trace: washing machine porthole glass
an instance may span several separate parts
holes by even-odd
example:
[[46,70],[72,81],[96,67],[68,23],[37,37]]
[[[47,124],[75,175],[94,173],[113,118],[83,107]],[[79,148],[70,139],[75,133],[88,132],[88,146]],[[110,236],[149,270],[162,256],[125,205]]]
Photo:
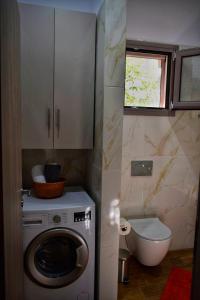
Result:
[[89,252],[87,244],[80,234],[70,229],[60,228],[51,229],[44,232],[37,236],[29,245],[25,253],[25,269],[28,276],[40,285],[47,287],[55,288],[67,286],[79,278],[86,268],[88,262]]
[[55,278],[64,276],[72,272],[76,267],[77,255],[76,250],[77,246],[74,241],[69,238],[60,236],[61,237],[55,237],[49,238],[42,243],[41,244],[35,254],[35,265],[38,271],[47,277],[51,278]]

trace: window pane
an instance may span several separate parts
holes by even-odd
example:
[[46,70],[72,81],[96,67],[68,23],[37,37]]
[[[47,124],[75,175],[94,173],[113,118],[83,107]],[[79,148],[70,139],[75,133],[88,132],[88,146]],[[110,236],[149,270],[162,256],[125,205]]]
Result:
[[200,55],[197,56],[185,57],[182,58],[182,65],[181,84],[180,97],[180,101],[200,101]]
[[[126,70],[125,93],[125,106],[148,107],[157,107],[157,108],[165,106],[165,100],[161,99],[161,95],[165,94],[166,83],[161,85],[161,80],[166,80],[166,77],[162,79],[163,73],[166,74],[166,70],[161,69],[164,67],[165,68],[165,63],[166,59],[160,58],[150,57],[150,55],[146,53],[146,58],[144,53],[141,57],[138,55],[126,55]],[[161,86],[165,90],[161,91]]]

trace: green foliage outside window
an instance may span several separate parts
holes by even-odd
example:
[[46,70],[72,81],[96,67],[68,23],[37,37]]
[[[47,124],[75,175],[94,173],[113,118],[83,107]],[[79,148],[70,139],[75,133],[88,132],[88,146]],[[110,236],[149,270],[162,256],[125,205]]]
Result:
[[127,56],[126,59],[126,70],[125,93],[125,106],[146,107],[160,107],[160,88],[161,72],[160,61],[157,59],[139,57]]

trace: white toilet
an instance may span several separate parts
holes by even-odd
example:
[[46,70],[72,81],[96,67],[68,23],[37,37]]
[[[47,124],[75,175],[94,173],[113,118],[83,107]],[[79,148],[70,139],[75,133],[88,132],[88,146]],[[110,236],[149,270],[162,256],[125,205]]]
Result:
[[146,218],[144,219],[129,219],[128,221],[131,225],[133,231],[134,237],[134,245],[135,249],[134,253],[139,262],[144,265],[149,266],[155,266],[159,264],[164,258],[168,251],[172,235],[172,231],[157,218]]

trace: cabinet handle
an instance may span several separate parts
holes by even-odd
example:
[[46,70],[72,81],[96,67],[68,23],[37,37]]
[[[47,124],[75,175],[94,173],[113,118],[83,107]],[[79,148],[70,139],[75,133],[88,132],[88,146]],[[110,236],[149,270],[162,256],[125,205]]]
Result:
[[57,136],[59,139],[60,129],[60,109],[57,109],[56,116],[56,122],[57,132]]
[[50,137],[51,123],[51,112],[49,107],[48,110],[47,115],[47,119],[48,133],[48,139]]

